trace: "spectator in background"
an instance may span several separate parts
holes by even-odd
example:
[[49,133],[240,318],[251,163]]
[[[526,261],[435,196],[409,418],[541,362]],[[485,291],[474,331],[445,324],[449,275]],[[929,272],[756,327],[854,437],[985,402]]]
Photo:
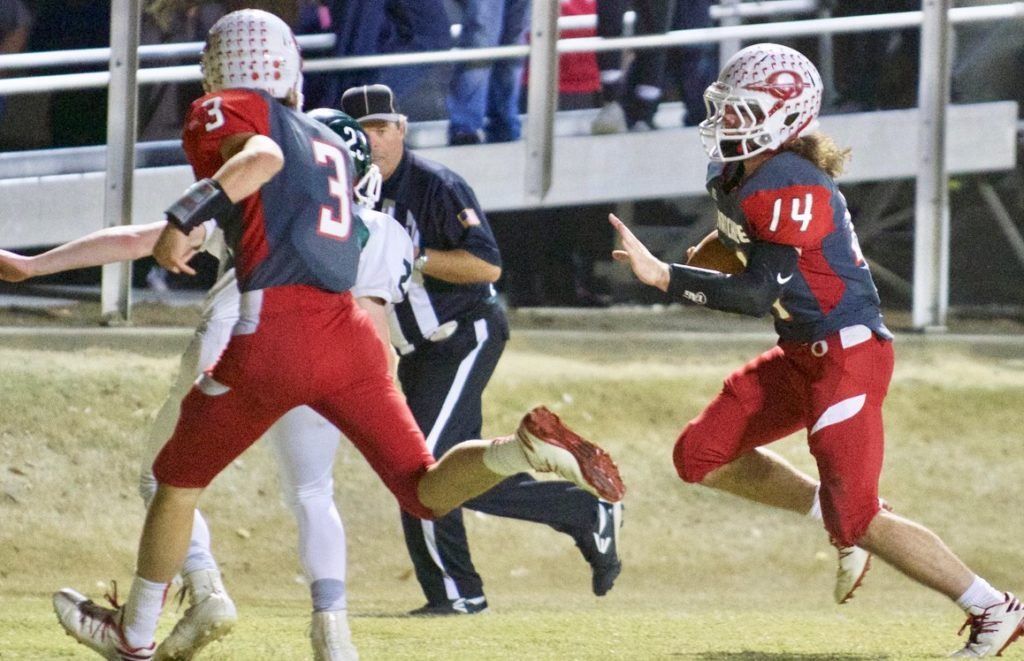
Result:
[[[491,62],[465,62],[457,64],[452,79],[447,101],[449,116],[449,143],[453,145],[477,144],[483,142],[506,142],[518,140],[521,134],[521,122],[518,114],[523,68],[522,60],[503,59]],[[522,43],[525,37],[530,0],[459,0],[463,8],[462,31],[457,45],[462,48],[479,48]]]
[[[42,0],[37,6],[36,22],[29,40],[29,51],[45,51],[108,47],[110,43],[110,3],[99,0]],[[107,91],[87,89],[56,92],[50,96],[50,120],[52,147],[98,145],[106,143],[107,105]],[[73,69],[72,73],[99,69],[98,67]]]
[[[594,134],[616,133],[628,129],[642,130],[653,128],[653,114],[662,93],[665,53],[664,49],[645,49],[637,51],[628,71],[624,71],[623,55],[622,51],[604,51],[596,54],[600,72],[604,105],[591,127]],[[659,34],[668,31],[676,0],[631,0],[636,16],[634,33],[638,35]],[[623,36],[623,17],[626,7],[626,0],[597,0],[598,19],[597,32],[599,36],[609,38]]]
[[[597,94],[601,89],[600,77],[595,54],[591,52],[562,54],[559,58],[559,75],[558,79],[559,97],[559,108],[565,110],[591,108],[596,105]],[[560,12],[562,16],[587,16],[596,14],[597,0],[560,0]],[[596,32],[592,29],[562,30],[560,38],[569,39],[595,36]]]
[[[325,3],[317,0],[299,0],[297,21],[293,28],[296,35],[302,35],[328,33],[333,32],[333,22],[330,10]],[[330,87],[332,83],[333,73],[304,73],[303,88],[304,104],[305,108],[335,107],[330,96]],[[328,52],[319,49],[316,54],[322,56]]]
[[[918,72],[919,29],[880,31],[835,36],[835,51],[845,53],[845,57],[835,59],[835,81],[839,97],[837,105],[840,111],[851,112],[910,107],[915,106]],[[921,0],[838,0],[835,12],[836,17],[915,11],[921,10]]]
[[[707,116],[703,96],[704,90],[716,80],[719,69],[717,43],[705,43],[697,45],[669,49],[666,61],[666,79],[676,86],[685,111],[683,122],[683,126],[696,126]],[[686,30],[712,27],[710,12],[711,0],[678,0],[671,25],[671,30]]]
[[[451,25],[443,0],[327,0],[337,40],[333,56],[338,57],[451,49]],[[385,82],[398,96],[406,96],[422,81],[423,65],[339,71],[332,77],[324,104],[337,108],[343,91],[350,88],[377,82]]]
[[[19,53],[25,50],[31,26],[31,16],[27,8],[21,0],[0,0],[0,55]],[[5,109],[5,99],[0,95],[0,121],[2,121]],[[0,78],[4,75],[0,70]]]
[[[667,49],[645,49],[638,51],[627,73],[622,73],[621,52],[598,53],[598,61],[601,66],[602,87],[605,104],[592,126],[594,134],[615,133],[624,130],[647,130],[656,128],[654,120],[666,86],[666,77],[676,88],[684,106],[683,126],[696,126],[705,116],[703,93],[706,87],[715,80],[718,67],[717,53],[714,43]],[[633,2],[637,16],[636,33],[643,34],[711,27],[710,0],[637,0]],[[621,14],[624,8],[624,0],[598,0],[598,33],[602,36],[620,36],[622,32]]]

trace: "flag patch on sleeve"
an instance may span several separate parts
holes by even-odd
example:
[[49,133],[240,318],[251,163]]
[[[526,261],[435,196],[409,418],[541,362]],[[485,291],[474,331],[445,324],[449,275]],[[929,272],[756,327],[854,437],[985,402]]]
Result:
[[458,219],[465,229],[466,228],[480,225],[480,219],[472,208],[466,208],[460,212],[457,216]]

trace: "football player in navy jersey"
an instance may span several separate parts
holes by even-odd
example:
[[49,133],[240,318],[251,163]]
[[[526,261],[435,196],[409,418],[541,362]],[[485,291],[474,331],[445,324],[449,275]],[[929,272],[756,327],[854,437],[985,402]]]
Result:
[[515,435],[489,441],[467,441],[435,460],[389,373],[385,351],[369,317],[354,304],[350,290],[356,278],[360,248],[353,223],[351,166],[345,144],[330,128],[301,114],[301,59],[292,30],[276,16],[259,10],[238,10],[223,17],[210,29],[202,59],[205,95],[192,104],[182,137],[186,154],[198,179],[167,211],[168,221],[153,250],[158,262],[173,271],[188,271],[187,259],[194,251],[188,237],[190,230],[213,218],[222,227],[234,253],[240,298],[239,317],[226,348],[214,366],[205,371],[182,402],[177,426],[152,465],[159,486],[148,510],[140,542],[136,573],[126,604],[103,608],[68,588],[54,594],[55,611],[66,632],[107,659],[145,660],[154,657],[156,628],[169,583],[186,556],[197,500],[210,481],[290,409],[306,404],[341,430],[365,457],[405,510],[425,519],[440,516],[524,469],[553,472],[610,501],[619,501],[625,492],[618,471],[605,452],[570,431],[551,412],[539,407],[526,415]]
[[[796,50],[773,44],[757,44],[741,50],[726,63],[719,77],[704,93],[709,116],[698,129],[710,161],[707,186],[718,208],[718,240],[735,250],[744,267],[741,273],[729,275],[695,267],[661,262],[614,216],[610,217],[623,242],[613,257],[630,264],[638,279],[679,299],[720,310],[757,316],[773,312],[780,343],[729,376],[720,394],[683,430],[674,448],[674,463],[680,478],[773,506],[805,513],[819,506],[826,529],[839,547],[861,546],[917,581],[949,597],[967,612],[971,635],[956,657],[997,655],[1021,633],[1024,608],[1013,594],[998,591],[972,572],[930,530],[880,507],[878,485],[883,455],[882,407],[893,369],[892,335],[883,323],[877,293],[855,235],[846,204],[834,181],[848,155],[823,134],[814,133],[821,102],[821,79],[813,64]],[[804,428],[821,477],[819,485],[761,446],[772,442]]]

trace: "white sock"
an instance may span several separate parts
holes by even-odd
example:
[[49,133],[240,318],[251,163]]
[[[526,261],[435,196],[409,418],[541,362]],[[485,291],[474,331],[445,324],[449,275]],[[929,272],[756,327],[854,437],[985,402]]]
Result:
[[818,520],[822,520],[822,516],[820,500],[820,484],[816,485],[812,505],[807,514],[808,517]]
[[136,648],[147,647],[154,642],[158,621],[165,599],[168,587],[168,583],[156,583],[136,576],[133,581],[129,596],[124,608],[122,627],[125,638],[129,645]]
[[966,611],[973,608],[981,610],[1004,601],[1004,595],[1000,592],[992,587],[988,582],[975,574],[974,580],[964,593],[956,600],[957,605]]
[[490,470],[499,475],[513,475],[521,472],[533,470],[520,443],[515,436],[495,439],[486,447],[483,457],[484,464]]

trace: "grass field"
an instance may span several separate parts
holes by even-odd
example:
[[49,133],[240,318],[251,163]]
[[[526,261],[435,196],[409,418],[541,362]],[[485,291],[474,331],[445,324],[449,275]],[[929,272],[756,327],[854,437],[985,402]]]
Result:
[[[811,520],[771,511],[677,481],[669,457],[677,432],[717,390],[724,375],[767,343],[561,336],[521,334],[510,346],[485,397],[486,432],[508,433],[527,406],[545,402],[583,433],[600,441],[615,455],[629,487],[623,542],[624,574],[607,598],[589,595],[589,570],[568,538],[521,522],[471,515],[466,520],[478,568],[485,580],[492,613],[470,618],[423,620],[400,616],[422,602],[402,541],[396,505],[359,456],[344,443],[337,462],[338,499],[349,536],[349,593],[355,639],[364,659],[753,659],[911,658],[943,656],[958,646],[959,610],[879,565],[852,603],[838,608],[830,601],[834,556],[822,530]],[[99,598],[110,579],[129,584],[142,512],[135,490],[139,439],[174,371],[181,339],[136,340],[128,349],[65,338],[0,349],[0,659],[91,658],[61,632],[48,606],[51,591],[68,584]],[[883,493],[899,511],[934,528],[970,565],[999,587],[1024,591],[1024,521],[1016,508],[1024,460],[1020,448],[1024,387],[1024,359],[1019,346],[953,344],[905,338],[897,345],[897,371],[886,408],[888,437]],[[236,632],[205,654],[210,659],[307,659],[308,601],[294,552],[295,528],[279,498],[271,454],[257,446],[219,477],[203,500],[228,585],[239,603],[242,620]],[[784,456],[813,473],[802,437],[775,445]],[[164,631],[173,623],[173,608],[163,620]],[[1007,656],[1024,656],[1024,647],[1013,647]]]

